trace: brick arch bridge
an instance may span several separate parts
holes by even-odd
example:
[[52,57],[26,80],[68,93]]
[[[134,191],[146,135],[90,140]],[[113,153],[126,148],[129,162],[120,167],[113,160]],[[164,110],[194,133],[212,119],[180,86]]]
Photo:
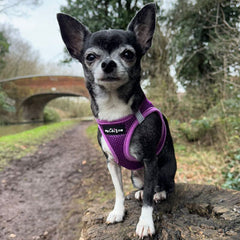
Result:
[[25,76],[12,79],[2,80],[0,82],[0,87],[7,93],[8,97],[7,102],[14,106],[17,111],[11,115],[12,122],[27,121],[39,121],[43,120],[43,110],[47,103],[53,99],[65,96],[81,96],[89,98],[88,92],[85,86],[84,78],[80,77],[68,76],[57,76]]

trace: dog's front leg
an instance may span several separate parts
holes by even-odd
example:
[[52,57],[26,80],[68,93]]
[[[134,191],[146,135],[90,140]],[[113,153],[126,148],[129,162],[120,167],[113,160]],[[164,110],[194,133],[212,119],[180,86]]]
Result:
[[112,181],[114,185],[115,189],[116,196],[115,201],[115,205],[113,211],[112,210],[108,216],[107,221],[108,225],[109,224],[123,221],[123,218],[125,213],[124,202],[124,198],[125,200],[123,189],[122,178],[121,167],[111,160],[109,160],[108,163],[108,168],[111,175]]
[[155,232],[154,224],[153,219],[152,212],[153,214],[153,201],[154,189],[156,177],[157,162],[155,158],[154,160],[145,159],[144,162],[144,182],[143,201],[143,205],[141,210],[141,214],[137,225],[136,232],[136,233],[138,237],[143,239],[144,237],[149,235],[152,236]]

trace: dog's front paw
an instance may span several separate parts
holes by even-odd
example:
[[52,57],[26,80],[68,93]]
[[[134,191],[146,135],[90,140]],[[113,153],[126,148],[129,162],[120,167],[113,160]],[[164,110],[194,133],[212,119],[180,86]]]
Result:
[[152,236],[155,232],[155,231],[152,214],[153,210],[153,208],[149,206],[143,206],[142,209],[141,215],[139,219],[139,221],[137,225],[136,231],[136,235],[141,239],[149,235]]
[[137,236],[141,239],[143,239],[143,238],[148,236],[148,235],[152,236],[155,232],[154,224],[152,220],[148,219],[140,219],[137,225],[136,232]]
[[106,223],[108,224],[112,224],[118,222],[122,222],[124,217],[125,210],[124,209],[120,210],[115,210],[114,208],[114,210],[110,212],[107,218]]
[[167,196],[166,191],[163,191],[155,193],[153,198],[156,203],[160,201],[166,200]]

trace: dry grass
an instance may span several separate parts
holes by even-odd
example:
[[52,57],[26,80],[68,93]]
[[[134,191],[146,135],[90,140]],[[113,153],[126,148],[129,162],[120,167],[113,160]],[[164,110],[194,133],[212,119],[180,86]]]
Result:
[[176,144],[175,147],[178,169],[176,175],[176,182],[186,183],[203,184],[210,184],[220,186],[223,184],[224,180],[222,173],[224,162],[223,157],[218,154],[213,148],[202,148],[193,144],[189,144],[181,145]]

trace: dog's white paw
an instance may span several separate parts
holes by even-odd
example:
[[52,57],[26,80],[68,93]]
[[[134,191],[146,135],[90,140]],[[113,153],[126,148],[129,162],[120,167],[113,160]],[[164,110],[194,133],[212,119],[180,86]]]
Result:
[[167,196],[166,191],[160,191],[162,192],[158,192],[154,194],[153,200],[157,203],[159,201],[166,200]]
[[107,218],[106,223],[108,224],[112,224],[118,222],[122,222],[124,217],[125,210],[123,209],[115,210],[114,208],[114,210],[110,212]]
[[143,239],[145,237],[149,235],[152,236],[155,232],[154,224],[152,218],[151,220],[149,219],[140,219],[137,225],[136,232],[137,236],[141,239]]
[[140,190],[136,192],[135,195],[135,199],[140,201],[143,200],[143,190]]
[[155,230],[152,216],[153,208],[151,207],[144,207],[143,205],[141,215],[139,219],[139,221],[137,225],[136,231],[136,235],[141,239],[148,236],[148,235],[152,236],[155,232]]

